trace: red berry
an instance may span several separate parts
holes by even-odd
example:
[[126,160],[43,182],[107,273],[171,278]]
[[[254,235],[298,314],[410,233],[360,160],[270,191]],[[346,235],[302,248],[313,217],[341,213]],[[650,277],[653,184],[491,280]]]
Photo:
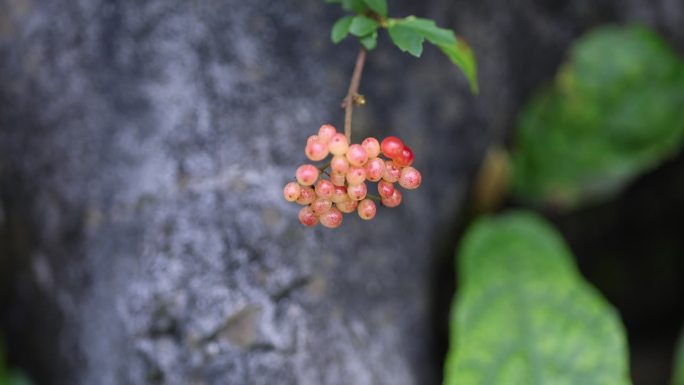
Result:
[[348,151],[349,143],[345,135],[341,133],[337,133],[332,136],[328,145],[329,147],[329,151],[334,155],[343,155]]
[[347,173],[346,178],[349,185],[357,185],[363,183],[366,179],[366,172],[364,168],[360,167],[352,166]]
[[340,226],[343,220],[343,214],[338,208],[332,208],[320,216],[319,218],[321,225],[322,225],[328,228],[336,228]]
[[314,136],[316,137],[308,140],[305,149],[305,153],[308,158],[313,161],[318,161],[322,160],[327,157],[329,153],[329,149],[327,143],[323,142],[318,136]]
[[382,204],[387,207],[394,207],[398,206],[401,202],[402,198],[402,196],[401,192],[397,189],[395,189],[391,197],[386,198],[382,198]]
[[376,204],[372,200],[368,199],[364,199],[359,203],[358,207],[357,212],[360,217],[365,220],[369,220],[375,217],[377,210]]
[[367,187],[365,183],[360,183],[362,184],[351,185],[347,187],[347,192],[350,198],[353,200],[359,201],[364,199],[366,197],[367,193]]
[[315,190],[316,194],[321,198],[330,199],[335,191],[335,186],[330,180],[321,179],[316,183]]
[[341,175],[333,173],[333,174],[330,175],[330,181],[336,186],[344,186],[346,181],[346,175]]
[[381,144],[381,150],[384,155],[392,159],[400,155],[401,155],[404,145],[402,141],[398,138],[394,136],[391,136],[384,139]]
[[314,165],[306,164],[299,167],[296,171],[296,178],[299,183],[304,186],[310,186],[315,183],[319,176],[319,171]]
[[380,144],[377,139],[370,137],[365,139],[364,139],[362,143],[361,144],[366,151],[369,159],[378,157],[380,154]]
[[391,197],[394,192],[395,189],[394,184],[383,180],[379,182],[378,183],[377,187],[379,195],[383,198],[387,198]]
[[397,182],[400,175],[401,169],[395,164],[391,161],[385,161],[385,170],[384,168],[382,179],[388,182],[392,183]]
[[354,166],[362,166],[366,163],[368,159],[368,155],[365,149],[361,145],[357,144],[353,144],[348,147],[346,157],[350,164]]
[[364,167],[366,172],[366,177],[369,181],[376,182],[382,179],[383,172],[385,167],[385,161],[379,158],[373,158],[368,161]]
[[285,185],[283,193],[285,198],[288,202],[292,202],[296,201],[299,197],[301,193],[301,187],[298,183],[294,182],[290,182]]
[[346,174],[349,168],[349,163],[347,159],[344,155],[334,155],[331,161],[330,166],[333,173],[342,175]]
[[300,221],[304,226],[311,227],[315,226],[318,222],[318,218],[313,212],[309,206],[306,206],[301,208],[298,215]]
[[331,199],[333,203],[340,204],[338,203],[346,201],[350,200],[350,198],[347,193],[347,188],[343,186],[335,186],[335,189],[333,195]]
[[316,194],[313,188],[309,187],[303,187],[302,189],[301,187],[301,192],[299,197],[296,201],[298,204],[303,205],[308,205],[312,203],[316,198]]
[[337,203],[336,202],[336,206],[341,212],[346,213],[350,213],[354,212],[357,208],[358,204],[358,201],[350,199],[348,200]]
[[410,189],[415,189],[419,187],[421,183],[422,179],[420,172],[416,169],[410,166],[402,169],[401,174],[399,179],[399,183],[403,188]]
[[325,143],[329,143],[329,142],[333,135],[337,132],[335,127],[329,124],[324,124],[319,128],[318,135],[321,140]]
[[310,206],[314,214],[319,215],[320,215],[328,211],[332,206],[332,201],[329,199],[322,198],[318,198],[312,202]]
[[409,166],[413,163],[414,157],[414,155],[412,151],[409,146],[404,146],[404,147],[401,154],[395,158],[394,157],[394,162],[401,167],[404,167]]

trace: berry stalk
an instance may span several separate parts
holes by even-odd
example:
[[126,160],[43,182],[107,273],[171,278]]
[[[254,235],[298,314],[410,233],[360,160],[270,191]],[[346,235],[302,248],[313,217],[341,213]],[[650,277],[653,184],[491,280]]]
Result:
[[351,142],[352,115],[355,98],[359,96],[358,92],[361,78],[366,57],[366,50],[362,46],[359,51],[347,94],[342,104],[345,109],[345,114],[344,133],[350,144]]

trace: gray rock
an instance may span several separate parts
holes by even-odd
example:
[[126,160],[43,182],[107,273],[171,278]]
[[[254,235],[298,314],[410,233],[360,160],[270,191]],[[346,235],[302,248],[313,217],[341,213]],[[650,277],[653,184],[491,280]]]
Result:
[[642,20],[658,26],[682,47],[682,3],[675,1],[637,2],[606,1],[598,11],[589,0],[545,7],[532,1],[467,1],[391,2],[392,15],[415,14],[432,18],[466,36],[480,58],[481,97],[471,97],[464,77],[432,48],[418,61],[400,53],[383,37],[369,59],[361,89],[370,104],[355,113],[354,139],[395,134],[411,143],[424,176],[423,188],[407,193],[399,209],[382,210],[372,223],[348,215],[340,230],[306,229],[297,223],[297,206],[282,201],[282,187],[304,160],[305,138],[327,121],[342,127],[341,103],[358,47],[351,40],[334,47],[328,40],[330,25],[342,12],[315,0],[253,1],[89,1],[5,0],[0,3],[0,171],[3,241],[0,263],[0,323],[15,360],[30,369],[40,384],[244,384],[409,385],[437,383],[440,369],[432,320],[437,241],[450,237],[448,228],[463,204],[471,178],[488,144],[503,140],[530,89],[552,76],[569,42],[584,29],[613,15],[620,20]]

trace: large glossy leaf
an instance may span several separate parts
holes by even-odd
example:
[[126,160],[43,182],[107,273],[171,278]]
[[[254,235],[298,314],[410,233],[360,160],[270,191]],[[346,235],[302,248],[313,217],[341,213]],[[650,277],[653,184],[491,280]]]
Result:
[[519,196],[531,201],[550,203],[560,207],[572,207],[583,203],[606,198],[617,192],[638,175],[653,168],[679,151],[684,133],[684,63],[658,35],[642,27],[604,27],[591,32],[576,42],[567,61],[562,67],[552,85],[540,91],[522,111],[518,124],[516,148],[514,152],[514,189]]
[[498,217],[487,217],[476,222],[465,237],[459,254],[460,282],[455,305],[452,310],[450,348],[445,367],[445,385],[628,385],[628,356],[623,328],[616,312],[579,274],[573,262],[573,257],[561,238],[545,221],[535,215],[523,212],[514,212]]
[[672,385],[684,385],[684,330],[680,336],[675,355],[674,367],[674,371],[672,381]]

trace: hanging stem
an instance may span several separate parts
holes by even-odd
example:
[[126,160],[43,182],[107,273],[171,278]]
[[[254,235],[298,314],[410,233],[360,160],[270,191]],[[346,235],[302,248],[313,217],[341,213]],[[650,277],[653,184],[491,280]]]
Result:
[[353,108],[355,101],[354,99],[358,96],[358,91],[366,56],[366,50],[362,47],[361,47],[358,54],[354,70],[352,76],[348,92],[342,104],[345,109],[345,135],[351,143],[352,116]]

